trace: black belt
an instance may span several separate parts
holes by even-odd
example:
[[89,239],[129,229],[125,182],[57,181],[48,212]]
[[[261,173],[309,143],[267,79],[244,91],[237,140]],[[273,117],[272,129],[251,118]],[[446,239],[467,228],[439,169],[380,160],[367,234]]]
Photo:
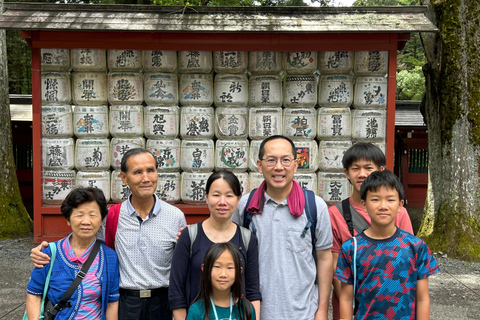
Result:
[[120,288],[119,291],[120,293],[124,293],[124,294],[141,298],[150,298],[150,297],[159,295],[163,293],[168,295],[168,288],[147,289],[143,290],[133,290]]

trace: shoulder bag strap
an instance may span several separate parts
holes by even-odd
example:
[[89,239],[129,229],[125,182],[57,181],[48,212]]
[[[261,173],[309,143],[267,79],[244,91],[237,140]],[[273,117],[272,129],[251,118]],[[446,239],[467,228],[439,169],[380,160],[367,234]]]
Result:
[[46,299],[49,286],[49,283],[52,271],[56,256],[56,243],[52,242],[48,244],[51,252],[50,262],[50,266],[47,275],[45,282],[43,295],[41,303],[40,311],[40,315],[44,315],[44,311],[45,299]]
[[353,273],[354,277],[353,288],[353,297],[352,301],[353,313],[354,313],[352,319],[353,320],[355,319],[355,307],[356,293],[357,273],[356,266],[357,246],[357,240],[354,236],[353,238],[354,243],[353,262]]

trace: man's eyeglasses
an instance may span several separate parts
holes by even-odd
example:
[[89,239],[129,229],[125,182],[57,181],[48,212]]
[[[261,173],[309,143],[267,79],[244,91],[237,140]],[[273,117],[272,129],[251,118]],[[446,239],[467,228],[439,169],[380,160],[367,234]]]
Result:
[[279,160],[280,162],[280,164],[284,167],[289,167],[295,159],[290,158],[286,157],[284,158],[278,159],[274,157],[269,157],[265,159],[262,159],[262,161],[266,161],[267,166],[270,167],[275,167]]

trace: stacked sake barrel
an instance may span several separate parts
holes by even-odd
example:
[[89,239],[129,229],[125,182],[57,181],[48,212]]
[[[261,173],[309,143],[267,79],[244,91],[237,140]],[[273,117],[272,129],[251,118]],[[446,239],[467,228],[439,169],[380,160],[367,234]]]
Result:
[[44,203],[60,203],[73,185],[97,186],[103,190],[107,198],[119,203],[129,197],[130,191],[120,178],[121,160],[125,152],[136,147],[147,147],[155,157],[158,167],[157,196],[170,203],[205,204],[205,184],[212,172],[223,169],[231,170],[239,177],[244,195],[264,180],[257,167],[258,149],[263,139],[280,133],[295,141],[298,169],[295,178],[302,186],[315,191],[331,204],[350,195],[350,186],[344,175],[341,161],[344,151],[357,141],[372,141],[384,149],[386,124],[385,117],[387,89],[387,52],[312,52],[174,51],[107,50],[91,49],[42,49],[42,90]]

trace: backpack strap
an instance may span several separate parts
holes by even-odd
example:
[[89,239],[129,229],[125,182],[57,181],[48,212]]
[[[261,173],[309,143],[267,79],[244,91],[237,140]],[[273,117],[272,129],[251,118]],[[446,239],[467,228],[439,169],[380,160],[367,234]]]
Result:
[[360,233],[367,229],[370,225],[350,203],[349,198],[347,198],[340,202],[335,204],[336,207],[345,220],[348,228],[351,235],[354,236],[354,230]]
[[190,260],[192,256],[193,246],[193,245],[196,239],[196,237],[198,233],[198,224],[194,224],[187,227],[191,243],[190,246]]
[[115,250],[115,238],[118,224],[118,220],[120,212],[120,209],[122,204],[116,204],[109,207],[105,228],[105,239],[106,245],[114,250]]
[[315,233],[317,221],[317,211],[314,192],[309,190],[303,189],[305,200],[305,213],[307,217],[307,223],[301,235],[302,238],[304,238],[308,229],[310,229],[312,241],[312,253],[316,263],[316,250],[315,248],[317,239]]
[[255,192],[258,189],[256,188],[250,192],[249,197],[245,206],[244,213],[243,223],[243,227],[249,229],[250,224],[252,224],[252,230],[255,235],[256,233],[256,229],[254,224],[252,220],[253,215],[252,213],[247,211],[247,209]]
[[354,230],[352,221],[352,217],[350,207],[349,198],[347,198],[342,201],[342,203],[343,215],[347,224],[349,231],[353,238],[354,234]]

